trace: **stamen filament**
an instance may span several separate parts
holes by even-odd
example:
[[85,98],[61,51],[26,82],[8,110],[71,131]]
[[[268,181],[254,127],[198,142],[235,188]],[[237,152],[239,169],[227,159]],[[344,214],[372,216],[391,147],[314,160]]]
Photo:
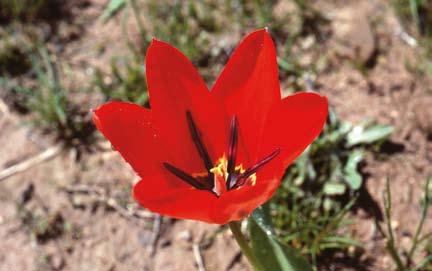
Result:
[[169,163],[164,162],[163,165],[168,171],[183,181],[197,189],[208,191],[218,197],[223,192],[238,188],[244,185],[248,182],[254,185],[256,178],[255,173],[261,168],[268,163],[280,153],[280,148],[278,148],[245,171],[241,165],[236,168],[236,163],[238,139],[238,124],[235,114],[231,119],[230,126],[227,158],[219,159],[219,165],[215,167],[203,142],[199,131],[194,121],[190,111],[186,111],[186,116],[192,140],[203,162],[207,172],[198,176],[192,176],[180,169]]
[[233,116],[231,120],[230,129],[229,145],[228,154],[227,170],[228,176],[226,184],[226,186],[228,190],[232,188],[235,184],[236,180],[235,176],[234,176],[236,159],[237,149],[237,142],[238,138],[237,123],[236,116]]
[[187,111],[186,114],[190,132],[194,143],[198,151],[198,152],[204,163],[204,165],[208,172],[214,167],[211,159],[206,148],[201,139],[199,131],[193,119],[192,115],[190,111]]
[[241,178],[247,178],[251,176],[251,175],[255,173],[266,164],[272,160],[274,158],[280,153],[280,148],[277,148],[276,150],[272,152],[272,153],[261,160],[253,166],[248,169],[242,174],[238,177]]
[[202,183],[195,178],[190,175],[182,170],[168,163],[164,162],[163,165],[167,170],[179,178],[197,189],[202,190],[211,190],[212,188],[207,187],[207,185]]

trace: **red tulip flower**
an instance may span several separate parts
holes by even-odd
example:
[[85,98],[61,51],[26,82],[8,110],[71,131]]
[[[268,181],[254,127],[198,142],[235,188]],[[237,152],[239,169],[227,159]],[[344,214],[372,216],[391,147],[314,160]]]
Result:
[[327,116],[328,106],[326,97],[310,92],[301,92],[281,99],[275,48],[273,41],[266,30],[259,30],[248,35],[235,50],[223,71],[210,91],[190,61],[178,50],[165,42],[153,40],[146,53],[146,70],[151,110],[128,102],[110,102],[94,110],[94,121],[97,127],[142,179],[133,187],[133,195],[140,204],[152,211],[175,218],[190,219],[220,224],[243,219],[272,196],[278,186],[286,168],[315,139],[322,129]]

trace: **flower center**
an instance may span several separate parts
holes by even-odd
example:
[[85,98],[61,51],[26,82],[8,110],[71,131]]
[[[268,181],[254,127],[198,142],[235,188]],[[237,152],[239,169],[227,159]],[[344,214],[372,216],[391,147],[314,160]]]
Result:
[[255,185],[256,181],[256,173],[254,173],[249,176],[242,175],[246,172],[242,164],[236,166],[233,171],[229,174],[228,167],[228,161],[225,156],[218,160],[218,164],[209,171],[214,174],[214,186],[212,190],[218,196],[232,189],[238,188],[245,185]]
[[197,189],[209,191],[218,197],[222,194],[230,190],[239,188],[246,185],[255,185],[256,181],[256,172],[280,153],[280,148],[276,148],[273,152],[249,168],[244,169],[242,164],[236,165],[238,133],[238,124],[235,116],[232,117],[230,125],[229,143],[227,155],[219,158],[217,165],[214,165],[202,140],[198,129],[194,121],[191,113],[187,110],[186,116],[192,140],[203,162],[206,172],[201,173],[197,173],[190,175],[182,170],[169,163],[164,162],[163,165],[168,171],[180,179]]

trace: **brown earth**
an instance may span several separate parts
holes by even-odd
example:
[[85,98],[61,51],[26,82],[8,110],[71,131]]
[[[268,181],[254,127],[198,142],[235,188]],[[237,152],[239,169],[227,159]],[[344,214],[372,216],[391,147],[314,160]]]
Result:
[[[137,207],[129,198],[130,185],[137,180],[132,171],[113,150],[103,144],[102,150],[86,155],[77,162],[74,151],[63,152],[52,159],[0,182],[1,207],[0,212],[0,271],[60,270],[94,271],[123,270],[198,270],[195,246],[201,244],[200,252],[207,270],[249,270],[229,232],[225,228],[192,221],[175,221],[165,218],[161,219]],[[331,270],[391,270],[391,260],[384,250],[384,241],[378,237],[373,218],[382,212],[382,194],[386,178],[390,178],[393,195],[393,222],[399,242],[405,247],[412,237],[415,225],[420,215],[418,203],[424,181],[431,172],[432,146],[432,105],[431,80],[407,71],[407,63],[417,64],[419,56],[418,49],[408,45],[396,34],[400,26],[386,1],[316,1],[317,8],[332,20],[332,36],[324,52],[330,63],[328,68],[319,73],[315,83],[316,90],[324,94],[343,120],[357,122],[371,117],[381,123],[394,125],[396,130],[380,156],[368,155],[363,171],[366,177],[366,186],[357,211],[353,213],[354,224],[349,229],[365,246],[360,262],[351,267],[335,265]],[[69,59],[77,79],[85,79],[92,70],[91,65],[103,66],[109,58],[125,48],[116,41],[121,39],[120,32],[115,30],[116,20],[103,24],[97,20],[105,1],[94,0],[81,14],[86,26],[81,38],[72,42],[63,53],[63,57]],[[6,168],[47,148],[50,143],[41,140],[39,135],[23,123],[23,118],[1,102],[0,111],[0,167]],[[23,204],[23,192],[29,189],[31,183],[34,187],[34,195],[29,202]],[[95,57],[101,43],[108,44],[102,57]],[[432,220],[429,214],[425,231],[432,231]],[[359,64],[368,66],[367,70],[359,68]],[[135,32],[131,26],[131,36]]]

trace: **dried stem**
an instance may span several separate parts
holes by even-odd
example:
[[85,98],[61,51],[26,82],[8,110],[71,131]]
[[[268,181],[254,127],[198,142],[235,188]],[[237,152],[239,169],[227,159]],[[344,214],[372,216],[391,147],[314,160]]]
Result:
[[20,173],[29,169],[32,167],[52,158],[59,154],[63,148],[63,144],[59,144],[54,146],[53,146],[38,154],[24,161],[14,165],[5,169],[0,172],[0,181],[2,181],[16,174]]

